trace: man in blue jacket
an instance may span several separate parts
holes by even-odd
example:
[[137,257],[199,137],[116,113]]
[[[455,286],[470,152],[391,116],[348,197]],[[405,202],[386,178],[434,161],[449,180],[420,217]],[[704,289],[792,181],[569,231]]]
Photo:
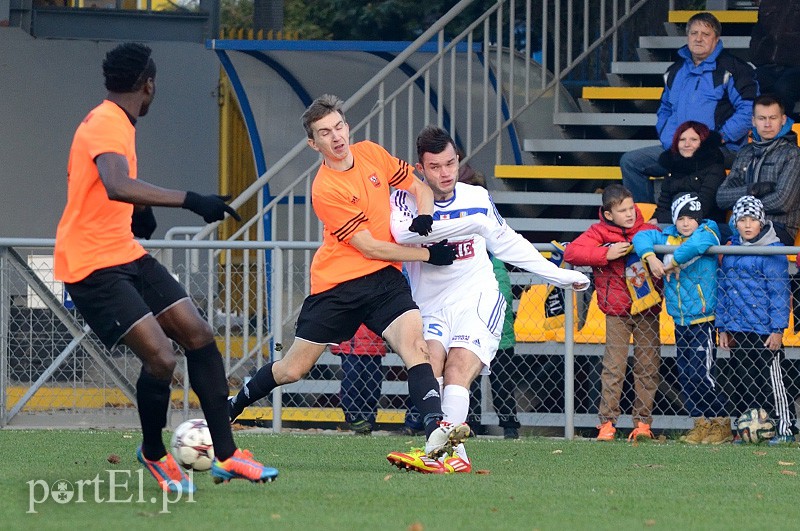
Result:
[[623,155],[620,161],[623,183],[633,194],[636,202],[654,202],[654,188],[650,176],[666,176],[667,170],[657,163],[662,151],[670,148],[677,127],[687,120],[697,120],[722,135],[722,151],[726,158],[726,166],[730,167],[736,152],[746,143],[750,126],[753,101],[758,94],[758,88],[753,67],[724,50],[720,40],[721,24],[712,13],[702,12],[692,16],[687,23],[687,44],[679,49],[678,54],[681,58],[668,68],[664,76],[665,83],[657,116],[656,128],[662,145],[634,150]]

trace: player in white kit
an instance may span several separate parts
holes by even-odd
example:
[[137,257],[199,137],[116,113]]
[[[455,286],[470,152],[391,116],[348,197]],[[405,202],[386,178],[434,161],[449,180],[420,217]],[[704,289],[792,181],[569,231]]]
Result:
[[[418,162],[416,166],[434,192],[433,231],[424,237],[408,229],[417,212],[414,197],[402,190],[396,190],[391,197],[391,229],[396,242],[403,244],[431,244],[446,238],[458,251],[456,261],[450,266],[434,267],[418,262],[406,263],[413,296],[422,313],[424,333],[430,351],[433,370],[443,388],[442,407],[445,422],[464,423],[468,415],[470,383],[480,374],[486,374],[497,349],[502,329],[506,302],[499,289],[488,252],[503,261],[530,272],[559,287],[583,290],[589,286],[590,280],[582,273],[560,268],[545,258],[523,237],[508,226],[497,211],[487,191],[483,188],[458,182],[459,162],[454,140],[440,127],[428,126],[417,137]],[[472,471],[464,446],[460,444],[440,459],[445,473]],[[394,452],[386,458],[400,468],[416,468],[422,451]]]

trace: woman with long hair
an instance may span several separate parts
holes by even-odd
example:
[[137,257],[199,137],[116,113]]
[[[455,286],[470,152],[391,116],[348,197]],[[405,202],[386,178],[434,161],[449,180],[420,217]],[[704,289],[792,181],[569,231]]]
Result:
[[726,175],[723,156],[720,150],[721,136],[702,123],[694,121],[686,121],[676,129],[670,149],[663,152],[658,162],[669,171],[663,180],[652,222],[668,224],[672,222],[671,211],[671,204],[676,195],[690,192],[697,195],[703,209],[702,218],[715,220],[720,226],[725,225],[725,213],[716,205],[716,192]]

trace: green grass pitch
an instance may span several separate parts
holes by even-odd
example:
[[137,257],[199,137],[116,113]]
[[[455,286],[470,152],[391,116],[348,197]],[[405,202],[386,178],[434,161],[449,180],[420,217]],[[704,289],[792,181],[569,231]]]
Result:
[[[423,442],[409,437],[235,433],[239,446],[251,449],[257,458],[279,469],[280,477],[272,484],[257,485],[239,481],[215,486],[207,472],[194,475],[198,489],[191,499],[164,500],[154,480],[137,464],[134,453],[140,438],[139,432],[113,431],[0,430],[0,512],[2,529],[164,529],[421,530],[726,529],[754,526],[790,530],[800,523],[800,450],[796,447],[733,446],[690,446],[673,441],[632,444],[622,441],[603,443],[587,440],[568,441],[529,437],[515,441],[483,438],[466,442],[475,468],[471,474],[436,476],[400,471],[384,460],[388,452]],[[70,501],[54,501],[58,495],[72,491]],[[82,502],[77,502],[79,481],[84,481]],[[107,459],[114,454],[121,458],[115,465]],[[116,486],[111,494],[109,485],[112,474]]]

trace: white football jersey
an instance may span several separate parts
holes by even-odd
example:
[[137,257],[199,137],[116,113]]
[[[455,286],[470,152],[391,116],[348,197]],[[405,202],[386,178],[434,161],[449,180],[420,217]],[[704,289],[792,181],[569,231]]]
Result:
[[393,191],[391,198],[391,230],[396,241],[401,244],[431,244],[445,239],[457,248],[458,254],[454,264],[447,266],[437,266],[422,262],[406,262],[413,296],[424,315],[459,301],[464,293],[478,292],[486,289],[499,290],[487,250],[500,260],[528,271],[559,287],[568,287],[577,282],[589,285],[589,279],[581,273],[560,268],[545,258],[524,238],[509,227],[497,211],[487,191],[481,187],[457,182],[452,199],[434,203],[433,231],[425,237],[409,230],[410,223],[418,215],[414,196],[403,190]]

